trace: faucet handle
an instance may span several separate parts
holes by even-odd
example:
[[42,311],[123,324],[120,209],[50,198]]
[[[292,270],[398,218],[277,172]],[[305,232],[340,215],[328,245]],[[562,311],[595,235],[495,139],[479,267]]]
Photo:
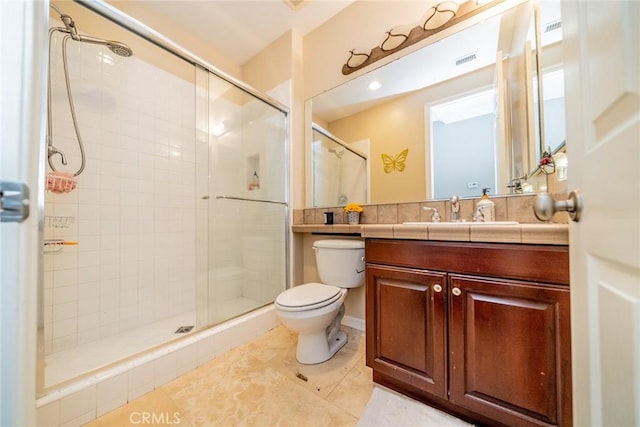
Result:
[[440,222],[441,220],[441,218],[439,212],[438,213],[437,208],[427,207],[425,207],[421,208],[425,211],[432,211],[431,221],[434,222]]

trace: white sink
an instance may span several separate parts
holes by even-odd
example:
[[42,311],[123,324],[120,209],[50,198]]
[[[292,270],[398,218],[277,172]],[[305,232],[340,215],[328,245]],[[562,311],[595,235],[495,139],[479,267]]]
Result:
[[401,224],[408,225],[435,225],[439,224],[446,225],[454,225],[452,226],[461,225],[471,225],[476,226],[476,225],[480,226],[485,225],[516,225],[520,224],[516,221],[495,221],[493,222],[441,222],[437,223],[431,222],[404,222]]

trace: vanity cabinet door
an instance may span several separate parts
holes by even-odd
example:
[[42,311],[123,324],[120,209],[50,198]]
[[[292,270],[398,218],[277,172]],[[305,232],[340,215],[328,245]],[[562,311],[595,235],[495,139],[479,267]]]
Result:
[[449,275],[449,287],[450,402],[486,416],[498,422],[514,426],[571,425],[570,319],[568,287],[558,287],[511,280],[491,279],[459,275]]
[[372,265],[368,264],[366,271],[366,323],[367,365],[377,373],[391,376],[397,380],[414,388],[445,398],[447,393],[446,360],[447,349],[446,336],[446,274],[413,269]]

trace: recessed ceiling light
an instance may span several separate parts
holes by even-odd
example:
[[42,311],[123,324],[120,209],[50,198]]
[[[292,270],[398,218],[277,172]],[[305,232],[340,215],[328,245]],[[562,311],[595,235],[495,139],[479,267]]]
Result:
[[374,91],[379,89],[382,87],[382,83],[376,80],[374,80],[368,85],[368,89],[372,91]]

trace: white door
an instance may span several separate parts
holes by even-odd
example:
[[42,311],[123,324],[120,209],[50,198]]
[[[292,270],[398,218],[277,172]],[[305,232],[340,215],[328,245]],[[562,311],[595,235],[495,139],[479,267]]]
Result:
[[[43,187],[39,173],[40,165],[44,165],[40,156],[44,135],[43,128],[46,100],[45,84],[48,2],[38,1],[0,1],[0,90],[1,94],[0,113],[0,178],[3,182],[3,205],[0,210],[3,220],[0,226],[0,426],[35,426],[37,298],[40,266],[39,206],[38,195]],[[13,184],[8,188],[6,181],[25,183],[30,189],[31,197],[30,216],[22,222],[5,222],[8,212],[8,198],[14,195]]]
[[640,17],[640,2],[633,1],[566,1],[562,2],[567,124],[567,142],[569,161],[569,189],[580,189],[584,197],[584,208],[579,223],[572,223],[570,228],[573,391],[574,426],[640,426],[640,420],[640,82],[640,35],[637,28]]

